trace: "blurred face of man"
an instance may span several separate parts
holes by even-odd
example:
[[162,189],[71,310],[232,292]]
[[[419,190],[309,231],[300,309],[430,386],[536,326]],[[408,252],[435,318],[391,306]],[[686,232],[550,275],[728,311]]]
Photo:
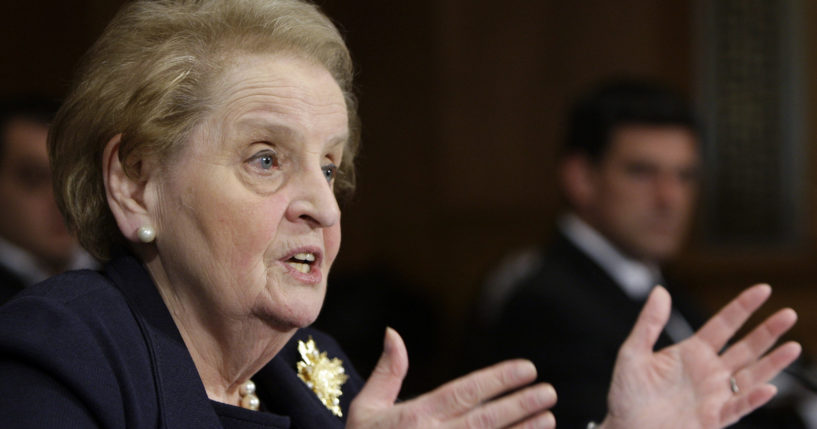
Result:
[[54,272],[63,269],[70,259],[76,245],[74,238],[68,233],[54,200],[46,146],[47,130],[46,125],[22,119],[12,119],[2,130],[0,149],[0,227],[0,237],[30,253],[46,268]]
[[627,254],[641,260],[660,262],[674,255],[680,246],[687,232],[697,192],[699,162],[698,145],[695,135],[686,128],[673,126],[628,125],[619,128],[613,133],[608,151],[598,163],[584,162],[586,186],[586,191],[578,214]]

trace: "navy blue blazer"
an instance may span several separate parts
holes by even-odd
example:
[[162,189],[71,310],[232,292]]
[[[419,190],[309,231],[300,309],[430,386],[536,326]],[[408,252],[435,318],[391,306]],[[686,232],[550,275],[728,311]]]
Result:
[[[0,428],[273,428],[280,429],[343,428],[350,403],[364,383],[333,338],[313,329],[301,329],[276,357],[253,377],[265,412],[256,412],[209,400],[193,362],[170,315],[149,275],[140,262],[132,256],[121,256],[106,264],[103,272],[79,271],[66,273],[29,288],[0,308]],[[296,341],[310,336],[314,339],[319,349],[342,360],[349,378],[342,388],[341,405],[345,419],[334,416],[297,376],[296,364],[300,359]]]
[[10,270],[0,262],[0,305],[12,298],[16,294],[23,290],[25,286],[25,281]]

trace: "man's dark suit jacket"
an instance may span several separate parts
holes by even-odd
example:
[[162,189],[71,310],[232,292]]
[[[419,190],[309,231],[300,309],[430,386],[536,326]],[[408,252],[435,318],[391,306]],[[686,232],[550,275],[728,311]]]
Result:
[[[557,233],[553,243],[545,254],[541,268],[518,284],[492,333],[494,361],[509,358],[522,357],[531,359],[536,366],[540,380],[553,384],[558,394],[558,401],[554,412],[559,427],[567,429],[577,428],[584,429],[589,421],[601,422],[606,413],[606,399],[618,350],[632,329],[643,304],[630,299],[607,273],[561,233]],[[703,323],[698,311],[676,290],[668,287],[673,299],[673,305],[696,330]],[[773,425],[751,425],[750,420],[765,420],[760,416],[754,416],[734,427],[782,428],[792,427],[777,419]],[[673,343],[668,336],[663,332],[657,344],[656,350]]]
[[4,428],[273,428],[342,428],[346,422],[331,413],[296,375],[296,363],[300,360],[296,341],[312,336],[320,350],[343,361],[349,380],[343,385],[342,410],[347,416],[349,403],[362,386],[362,381],[334,340],[314,329],[301,329],[279,354],[254,377],[265,412],[255,412],[209,400],[192,360],[170,315],[150,277],[139,261],[129,256],[122,256],[107,264],[103,272],[83,271],[69,272],[29,288],[0,308],[0,425]]

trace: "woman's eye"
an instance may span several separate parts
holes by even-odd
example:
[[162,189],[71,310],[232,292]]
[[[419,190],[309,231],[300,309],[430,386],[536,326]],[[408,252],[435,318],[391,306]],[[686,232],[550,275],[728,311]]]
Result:
[[337,166],[334,164],[330,164],[323,166],[322,169],[324,175],[328,183],[332,183],[336,176],[337,172]]
[[264,171],[268,171],[279,166],[277,154],[271,151],[265,151],[255,155],[255,156],[250,159],[250,163]]

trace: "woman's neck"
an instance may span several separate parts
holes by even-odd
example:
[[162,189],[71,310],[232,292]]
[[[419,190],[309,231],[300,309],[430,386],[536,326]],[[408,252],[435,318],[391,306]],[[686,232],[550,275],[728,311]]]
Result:
[[240,405],[239,388],[273,358],[278,353],[294,334],[295,329],[283,330],[277,329],[261,319],[252,317],[240,318],[231,318],[221,315],[208,306],[195,287],[176,284],[172,284],[161,267],[151,266],[150,261],[147,265],[161,296],[173,319],[191,356],[210,399],[233,405]]
[[240,404],[239,388],[273,358],[288,341],[294,332],[286,333],[277,333],[271,338],[269,326],[265,326],[255,329],[247,324],[220,329],[207,329],[198,317],[189,317],[189,312],[178,313],[171,309],[171,313],[200,376],[209,398],[221,402],[234,405]]

